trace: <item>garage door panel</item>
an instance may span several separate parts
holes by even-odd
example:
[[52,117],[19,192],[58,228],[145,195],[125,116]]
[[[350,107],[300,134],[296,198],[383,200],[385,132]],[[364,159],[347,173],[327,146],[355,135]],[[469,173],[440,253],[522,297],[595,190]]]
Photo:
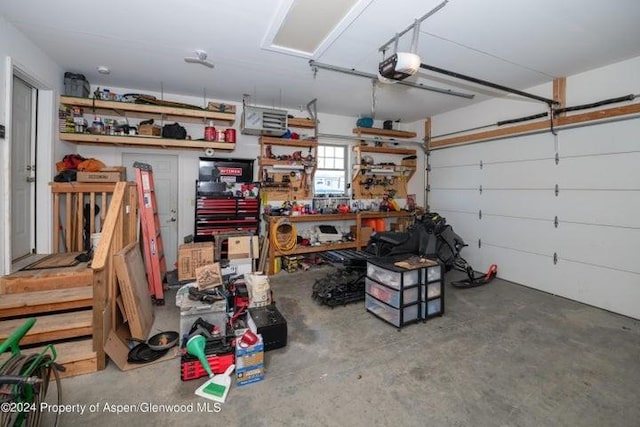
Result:
[[561,167],[558,168],[557,179],[561,191],[565,189],[579,189],[583,191],[587,189],[600,190],[627,190],[640,188],[640,152],[592,157],[583,157],[561,160]]
[[482,157],[483,163],[487,163],[507,161],[518,161],[545,158],[553,158],[555,155],[555,142],[553,136],[549,134],[538,134],[536,135],[529,135],[513,138],[507,138],[488,142],[480,145],[483,149],[479,152]]
[[588,226],[576,224],[561,224],[556,231],[558,237],[555,250],[561,258],[569,259],[585,263],[609,267],[620,270],[633,271],[638,273],[638,284],[640,288],[640,230],[623,229],[612,227],[606,227]]
[[598,154],[618,152],[638,151],[637,139],[640,132],[640,120],[636,119],[634,120],[626,120],[573,129],[561,132],[559,138],[559,150],[561,161],[567,156],[591,154]]
[[478,167],[462,167],[450,168],[437,169],[437,173],[434,171],[429,177],[429,183],[432,188],[478,188],[478,182],[480,178],[480,171]]
[[560,260],[557,266],[558,274],[558,282],[554,288],[560,290],[558,294],[588,304],[635,318],[640,318],[640,276],[633,274]]
[[483,191],[480,200],[480,207],[483,213],[528,218],[543,218],[552,221],[555,215],[557,199],[551,191],[547,192],[537,191],[512,191],[508,192],[502,191]]
[[552,293],[555,288],[555,282],[554,277],[556,272],[551,258],[513,250],[483,245],[480,251],[482,252],[482,259],[486,261],[482,268],[472,264],[476,270],[483,271],[491,264],[496,264],[498,267],[498,276],[502,279],[525,285],[537,289]]
[[433,189],[429,195],[429,199],[432,210],[443,209],[466,211],[473,206],[479,206],[480,200],[480,196],[478,191],[468,190],[445,190]]
[[488,216],[483,216],[480,222],[482,242],[487,242],[492,244],[509,248],[513,248],[527,252],[539,253],[549,255],[553,254],[554,242],[556,238],[555,230],[552,222],[548,222]]
[[579,222],[606,225],[614,225],[624,227],[631,227],[640,228],[640,194],[637,194],[634,198],[633,194],[629,194],[630,197],[621,197],[620,192],[599,192],[595,194],[591,192],[579,191],[565,191],[557,199],[557,203],[555,211],[559,218],[561,224],[564,222]]
[[430,153],[431,165],[446,166],[469,164],[475,164],[479,165],[480,154],[485,149],[480,145],[470,145],[462,147],[454,147],[446,149],[435,150]]
[[552,192],[554,187],[557,182],[558,168],[552,160],[547,161],[526,162],[495,164],[483,167],[481,179],[481,183],[483,187],[492,188],[540,189],[547,189]]

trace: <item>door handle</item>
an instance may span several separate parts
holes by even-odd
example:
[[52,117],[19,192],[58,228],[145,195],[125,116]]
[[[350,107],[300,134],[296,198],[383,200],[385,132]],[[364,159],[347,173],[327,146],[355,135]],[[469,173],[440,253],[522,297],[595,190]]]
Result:
[[36,178],[34,177],[26,177],[26,182],[31,183],[35,182],[36,180]]

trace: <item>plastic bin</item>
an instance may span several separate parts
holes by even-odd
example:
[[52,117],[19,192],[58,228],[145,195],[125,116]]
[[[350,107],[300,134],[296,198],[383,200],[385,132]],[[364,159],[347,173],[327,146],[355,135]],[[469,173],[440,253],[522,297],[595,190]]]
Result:
[[436,281],[440,280],[442,275],[441,271],[441,267],[442,266],[438,265],[437,266],[433,266],[426,268],[425,278],[425,282],[429,282]]
[[367,294],[365,297],[365,304],[366,310],[383,320],[397,327],[401,327],[407,323],[418,319],[418,304],[408,306],[402,309],[403,317],[402,322],[400,318],[400,309],[393,308],[377,300],[372,296]]
[[181,342],[187,337],[194,322],[200,317],[207,322],[216,326],[219,330],[221,334],[226,334],[227,314],[228,313],[219,311],[219,307],[215,305],[203,305],[190,307],[185,309],[181,309],[180,314],[180,328]]
[[[408,287],[419,283],[420,279],[420,270],[393,271],[373,264],[370,262],[367,263],[367,276],[375,281],[396,289],[400,289],[401,286]],[[401,281],[404,275],[404,282]]]
[[[366,293],[381,301],[386,303],[398,309],[401,305],[400,297],[401,293],[399,290],[392,289],[366,277],[365,281]],[[419,288],[416,286],[403,291],[403,299],[402,304],[403,306],[418,302],[419,292]]]
[[90,91],[90,85],[85,76],[81,74],[77,74],[68,72],[65,72],[64,77],[64,94],[68,96],[81,97],[88,98]]
[[421,300],[424,301],[434,298],[439,297],[442,293],[441,282],[435,282],[426,285],[422,285],[421,296]]
[[442,315],[443,314],[442,299],[438,298],[427,302],[422,304],[422,308],[423,318],[427,318],[435,316]]

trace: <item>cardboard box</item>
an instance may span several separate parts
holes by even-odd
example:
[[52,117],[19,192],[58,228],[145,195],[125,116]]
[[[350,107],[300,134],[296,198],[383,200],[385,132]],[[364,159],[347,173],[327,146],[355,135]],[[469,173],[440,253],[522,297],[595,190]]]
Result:
[[[361,244],[367,244],[373,232],[373,228],[371,227],[365,226],[361,226],[360,241]],[[354,236],[355,238],[357,231],[357,226],[351,226],[350,229],[351,232]]]
[[157,136],[157,137],[161,136],[161,127],[157,125],[149,124],[142,124],[144,125],[139,125],[138,130],[138,134],[142,136]]
[[180,245],[178,251],[178,281],[192,280],[196,278],[196,269],[203,266],[214,263],[214,242],[200,242]]
[[256,259],[259,258],[259,241],[258,236],[252,236],[253,253],[250,253],[249,241],[250,237],[248,236],[239,236],[237,237],[228,237],[228,259],[233,259],[250,258],[252,254],[252,258]]
[[219,263],[210,264],[196,268],[196,280],[198,289],[203,290],[212,288],[223,285],[223,280],[220,265]]
[[235,114],[236,110],[236,106],[234,105],[222,103],[213,102],[209,102],[208,105],[208,110],[218,112],[227,113],[231,113]]
[[405,223],[401,222],[395,222],[390,224],[391,231],[400,232],[405,232],[407,227]]
[[97,172],[77,171],[77,182],[117,182],[126,180],[126,167],[107,167],[109,168],[104,168]]
[[261,381],[264,379],[264,365],[255,365],[249,368],[241,369],[236,369],[236,385],[241,386]]

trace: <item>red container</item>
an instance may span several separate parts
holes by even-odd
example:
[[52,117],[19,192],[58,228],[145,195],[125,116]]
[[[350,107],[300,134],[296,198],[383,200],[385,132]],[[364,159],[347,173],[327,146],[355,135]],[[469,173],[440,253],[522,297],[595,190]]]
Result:
[[206,126],[204,130],[204,139],[207,141],[214,141],[216,136],[216,131],[215,127],[211,126]]
[[236,130],[232,128],[227,128],[225,131],[225,138],[226,142],[233,143],[237,142],[236,141]]
[[[181,362],[181,380],[186,381],[208,376],[207,375],[206,371],[199,360],[185,360],[184,355]],[[213,373],[218,374],[224,373],[229,366],[234,363],[235,357],[233,353],[228,354],[218,355],[207,355],[207,360]]]
[[245,344],[247,347],[253,345],[258,342],[258,336],[249,329],[247,329],[247,331],[242,335],[241,340],[242,344]]

